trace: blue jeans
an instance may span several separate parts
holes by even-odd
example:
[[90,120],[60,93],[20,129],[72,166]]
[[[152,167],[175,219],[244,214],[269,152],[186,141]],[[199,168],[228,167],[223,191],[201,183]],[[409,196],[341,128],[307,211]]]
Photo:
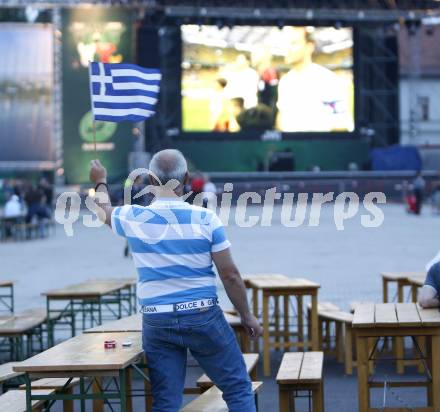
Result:
[[143,346],[147,359],[153,397],[153,412],[177,412],[181,406],[186,372],[187,353],[188,349],[209,377],[223,391],[223,398],[227,404],[230,412],[255,412],[256,408],[250,380],[241,352],[234,334],[230,326],[225,319],[222,311],[218,305],[203,311],[191,311],[157,314],[143,314]]

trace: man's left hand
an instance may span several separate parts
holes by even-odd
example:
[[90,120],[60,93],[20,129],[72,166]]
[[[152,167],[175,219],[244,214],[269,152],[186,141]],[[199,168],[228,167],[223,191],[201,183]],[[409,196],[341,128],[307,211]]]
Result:
[[90,181],[96,185],[99,183],[106,183],[107,181],[107,172],[106,168],[102,165],[98,159],[96,159],[91,161],[90,174]]

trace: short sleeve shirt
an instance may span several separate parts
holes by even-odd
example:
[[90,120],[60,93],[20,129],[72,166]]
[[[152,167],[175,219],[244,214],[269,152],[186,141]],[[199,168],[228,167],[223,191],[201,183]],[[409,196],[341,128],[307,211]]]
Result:
[[149,305],[172,304],[217,297],[216,280],[211,253],[219,252],[231,247],[224,227],[218,216],[211,210],[192,205],[179,200],[159,199],[148,206],[126,205],[114,208],[111,220],[112,228],[115,233],[127,239],[138,274],[138,298],[141,305]]

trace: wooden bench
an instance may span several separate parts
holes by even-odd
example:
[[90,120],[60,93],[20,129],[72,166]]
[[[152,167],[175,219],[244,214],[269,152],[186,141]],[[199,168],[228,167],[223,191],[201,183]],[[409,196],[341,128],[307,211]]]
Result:
[[[43,378],[31,382],[32,390],[47,390],[51,389],[58,393],[62,393],[68,395],[73,393],[73,388],[79,384],[79,378],[73,378],[68,384],[69,378]],[[63,412],[73,412],[74,408],[73,400],[63,400]],[[26,385],[24,384],[19,387],[19,389],[24,390],[26,389]]]
[[[246,366],[247,371],[253,381],[257,379],[257,368],[256,368],[259,357],[259,354],[255,354],[251,353],[252,354],[243,354],[244,359]],[[203,392],[214,386],[213,382],[210,379],[205,373],[197,381],[197,385],[201,390]]]
[[[339,307],[330,302],[318,302],[319,348],[327,355],[332,356],[336,356],[339,362],[343,362],[344,356],[344,324],[348,314],[344,314]],[[308,318],[310,319],[311,307],[310,303],[307,307],[308,313]]]
[[[198,397],[194,400],[187,404],[180,412],[228,412],[229,410],[225,402],[222,397],[222,393],[217,387],[213,386]],[[252,390],[256,397],[263,384],[262,382],[252,382]]]
[[[26,392],[21,390],[11,390],[0,396],[0,411],[9,412],[26,412]],[[43,400],[33,400],[32,403],[32,409],[36,411],[42,410],[43,406],[47,402]],[[48,389],[46,390],[35,390],[34,393],[36,395],[49,395],[55,392],[54,390]]]
[[323,352],[290,352],[284,354],[276,379],[279,387],[279,408],[280,412],[287,412],[295,410],[295,397],[297,397],[299,391],[307,391],[312,399],[312,412],[324,412],[323,381],[323,360],[324,356]]
[[[354,366],[356,368],[356,361],[355,334],[352,327],[353,318],[353,314],[341,310],[335,305],[329,302],[321,302],[318,306],[319,332],[320,349],[327,355],[332,356],[336,356],[338,362],[344,363],[345,371],[346,375],[352,375]],[[372,361],[369,363],[370,371],[373,372],[374,363]],[[362,303],[354,303],[353,306],[354,307]],[[373,341],[370,341],[372,347],[374,345]]]
[[33,355],[34,349],[34,340],[37,340],[39,345],[39,351],[43,351],[43,326],[46,320],[46,315],[38,309],[36,310],[29,310],[16,314],[12,314],[8,317],[1,320],[0,325],[0,338],[8,338],[8,345],[4,345],[3,350],[9,352],[11,360],[19,360]]
[[24,374],[21,372],[15,372],[12,368],[20,363],[16,362],[9,362],[1,365],[0,366],[0,385],[4,382],[13,379],[22,375]]

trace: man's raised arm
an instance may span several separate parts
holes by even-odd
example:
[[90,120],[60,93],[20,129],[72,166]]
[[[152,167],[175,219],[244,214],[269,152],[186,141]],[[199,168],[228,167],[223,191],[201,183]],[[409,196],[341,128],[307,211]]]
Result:
[[113,209],[110,201],[110,197],[108,192],[107,179],[107,171],[98,159],[91,161],[90,176],[90,181],[95,185],[96,193],[96,201],[103,212],[98,214],[99,219],[111,227],[111,217]]

